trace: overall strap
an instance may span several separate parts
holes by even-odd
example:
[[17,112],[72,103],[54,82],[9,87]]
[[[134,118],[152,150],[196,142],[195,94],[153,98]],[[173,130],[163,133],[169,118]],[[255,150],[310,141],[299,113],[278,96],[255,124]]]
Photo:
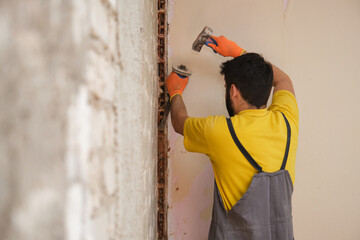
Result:
[[262,172],[262,169],[258,164],[251,156],[243,146],[240,142],[236,135],[235,131],[234,130],[233,125],[230,118],[226,118],[227,122],[230,133],[235,143],[243,155],[254,168],[260,172]]
[[281,170],[284,170],[285,169],[288,157],[290,145],[291,137],[291,129],[289,123],[287,119],[283,113],[281,113],[285,121],[287,129],[287,142],[284,156],[283,161],[281,166]]
[[[260,172],[262,172],[262,168],[252,157],[243,146],[237,137],[232,123],[230,118],[227,118],[227,124],[231,135],[235,143],[241,152],[248,161],[254,168]],[[287,129],[287,140],[285,152],[283,160],[281,167],[281,170],[284,170],[286,166],[287,161],[289,152],[291,137],[291,130],[290,125],[287,119],[283,113],[281,113],[285,121]]]

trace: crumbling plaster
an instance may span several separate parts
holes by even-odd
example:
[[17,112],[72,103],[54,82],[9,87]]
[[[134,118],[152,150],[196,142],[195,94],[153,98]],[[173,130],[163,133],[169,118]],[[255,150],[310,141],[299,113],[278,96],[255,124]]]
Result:
[[157,14],[156,1],[111,0],[47,1],[40,0],[16,1],[0,1],[0,104],[1,108],[0,123],[0,204],[0,238],[6,240],[34,239],[38,240],[59,239],[75,240],[86,239],[156,239],[156,218],[157,106],[158,91],[156,54]]

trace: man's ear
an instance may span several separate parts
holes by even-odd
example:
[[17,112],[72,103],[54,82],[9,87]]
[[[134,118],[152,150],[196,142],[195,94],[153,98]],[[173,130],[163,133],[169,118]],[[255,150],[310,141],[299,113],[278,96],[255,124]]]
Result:
[[240,96],[240,92],[234,84],[231,84],[230,93],[230,98],[232,99],[241,97]]

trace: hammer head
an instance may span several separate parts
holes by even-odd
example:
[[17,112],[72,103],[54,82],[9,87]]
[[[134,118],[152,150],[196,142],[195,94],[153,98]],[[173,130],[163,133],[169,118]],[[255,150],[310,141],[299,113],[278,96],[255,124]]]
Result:
[[209,27],[206,26],[198,36],[194,42],[192,46],[192,49],[195,51],[200,52],[200,51],[202,47],[210,37],[213,33],[213,30]]

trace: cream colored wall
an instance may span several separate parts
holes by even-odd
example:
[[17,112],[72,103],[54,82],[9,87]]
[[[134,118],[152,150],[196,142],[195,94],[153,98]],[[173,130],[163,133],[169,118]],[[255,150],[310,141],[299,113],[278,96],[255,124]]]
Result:
[[[360,1],[356,0],[333,1],[321,0],[284,1],[280,0],[274,1],[260,0],[256,1],[242,0],[217,1],[213,0],[181,1],[172,0],[169,4],[169,21],[170,25],[169,40],[169,63],[180,62],[185,63],[193,69],[194,73],[184,93],[184,99],[190,116],[203,117],[209,115],[217,115],[226,114],[224,95],[223,80],[219,73],[219,65],[226,59],[213,53],[206,47],[199,53],[191,50],[192,42],[205,25],[212,26],[215,35],[225,35],[249,51],[262,53],[264,57],[284,70],[293,79],[300,112],[300,132],[296,168],[296,179],[293,200],[293,208],[295,235],[296,239],[360,239],[360,176],[358,172],[360,165],[359,147],[360,143],[360,93]],[[175,133],[171,128],[169,135],[170,143],[169,174],[170,178],[169,195],[169,239],[206,239],[211,216],[213,179],[212,169],[207,157],[197,153],[188,153],[183,146],[183,137]]]

